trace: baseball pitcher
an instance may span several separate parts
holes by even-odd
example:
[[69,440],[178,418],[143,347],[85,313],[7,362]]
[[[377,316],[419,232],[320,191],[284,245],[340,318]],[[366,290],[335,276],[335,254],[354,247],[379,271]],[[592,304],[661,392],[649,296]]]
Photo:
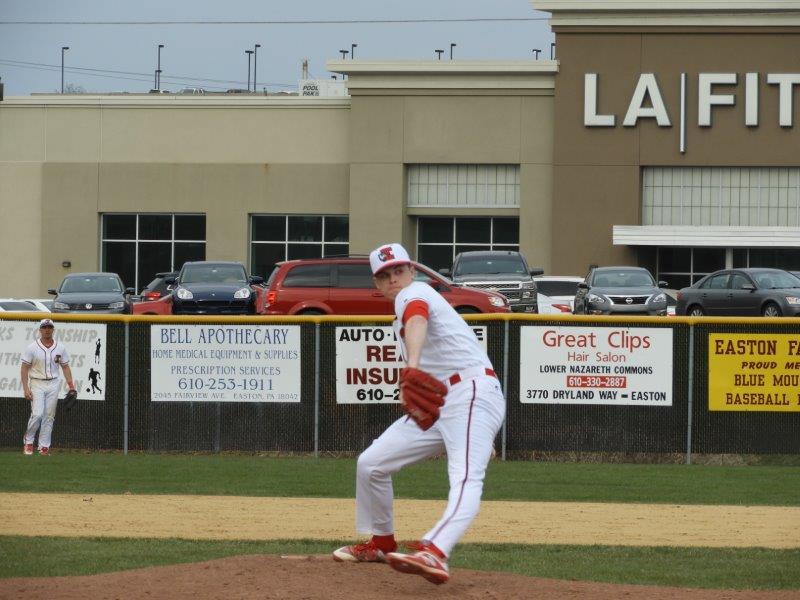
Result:
[[[334,560],[354,562],[384,562],[401,572],[421,575],[430,582],[441,584],[449,580],[448,559],[452,550],[478,513],[486,467],[492,455],[493,443],[505,416],[505,401],[497,378],[488,357],[470,328],[442,296],[429,285],[414,280],[415,270],[405,249],[400,244],[387,244],[373,251],[369,256],[375,284],[386,297],[394,300],[396,317],[393,325],[406,366],[401,372],[400,397],[406,414],[395,422],[360,455],[357,468],[356,523],[358,532],[372,536],[367,542],[343,547],[333,552]],[[447,456],[450,489],[447,507],[442,517],[413,548],[416,552],[408,554],[398,552],[394,532],[392,474],[407,466],[444,452]]]

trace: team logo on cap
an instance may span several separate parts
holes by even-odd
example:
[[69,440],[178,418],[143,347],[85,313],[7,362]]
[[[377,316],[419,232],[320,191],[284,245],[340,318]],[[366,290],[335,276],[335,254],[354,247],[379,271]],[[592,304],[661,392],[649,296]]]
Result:
[[391,246],[386,246],[379,249],[378,257],[381,262],[385,262],[389,260],[394,260],[395,258]]

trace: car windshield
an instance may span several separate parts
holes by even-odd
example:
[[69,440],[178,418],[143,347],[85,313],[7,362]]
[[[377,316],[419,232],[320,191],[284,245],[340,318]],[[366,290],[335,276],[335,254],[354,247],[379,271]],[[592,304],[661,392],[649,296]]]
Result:
[[460,258],[453,276],[500,274],[516,274],[523,275],[527,274],[526,266],[519,256],[492,256],[464,257]]
[[246,285],[247,281],[244,269],[241,265],[186,265],[183,270],[180,281],[184,284],[195,283],[239,283]]
[[24,301],[5,301],[0,303],[0,308],[6,311],[17,311],[40,312],[40,309],[31,303]]
[[655,285],[653,278],[647,271],[641,270],[629,270],[605,270],[596,272],[594,276],[592,284],[594,287],[611,288],[625,288],[630,287],[653,286]]
[[95,276],[81,276],[69,277],[64,280],[59,291],[62,293],[111,293],[115,292],[122,293],[123,289],[121,284],[118,278],[112,275],[97,275]]
[[800,279],[787,272],[781,271],[765,271],[752,273],[752,276],[758,287],[764,289],[775,289],[796,288],[800,287]]
[[538,292],[547,296],[575,296],[578,288],[578,281],[548,281],[536,280]]

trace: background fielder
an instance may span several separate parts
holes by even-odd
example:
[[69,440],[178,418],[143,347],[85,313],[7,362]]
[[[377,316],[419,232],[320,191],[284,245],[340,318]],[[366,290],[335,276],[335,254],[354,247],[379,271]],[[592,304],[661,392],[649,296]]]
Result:
[[[390,244],[372,251],[370,261],[377,288],[395,302],[396,319],[394,325],[402,356],[408,367],[419,368],[446,384],[447,392],[438,420],[425,432],[406,415],[396,421],[357,459],[356,522],[358,532],[372,536],[368,542],[340,548],[333,553],[336,560],[359,562],[386,562],[399,571],[418,574],[435,583],[445,583],[449,578],[447,558],[478,512],[486,466],[491,458],[493,443],[505,416],[505,401],[490,361],[471,329],[442,296],[427,284],[413,281],[415,272],[405,249],[398,244]],[[450,491],[444,515],[425,535],[414,554],[398,554],[394,534],[392,474],[404,467],[442,453],[447,454]]]
[[76,390],[71,370],[69,366],[70,356],[66,348],[61,342],[54,340],[54,322],[50,319],[41,319],[39,326],[39,337],[27,347],[22,356],[20,373],[25,397],[31,402],[31,414],[24,437],[24,454],[29,455],[33,454],[33,447],[37,431],[39,432],[39,452],[43,455],[48,455],[61,383],[60,377],[62,370],[70,391]]

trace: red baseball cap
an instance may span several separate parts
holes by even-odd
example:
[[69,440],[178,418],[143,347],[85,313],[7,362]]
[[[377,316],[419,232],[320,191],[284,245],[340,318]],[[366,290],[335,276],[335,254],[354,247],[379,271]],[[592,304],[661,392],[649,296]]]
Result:
[[377,248],[370,253],[370,265],[374,276],[386,268],[394,265],[411,264],[410,255],[402,245],[395,243],[383,245]]

